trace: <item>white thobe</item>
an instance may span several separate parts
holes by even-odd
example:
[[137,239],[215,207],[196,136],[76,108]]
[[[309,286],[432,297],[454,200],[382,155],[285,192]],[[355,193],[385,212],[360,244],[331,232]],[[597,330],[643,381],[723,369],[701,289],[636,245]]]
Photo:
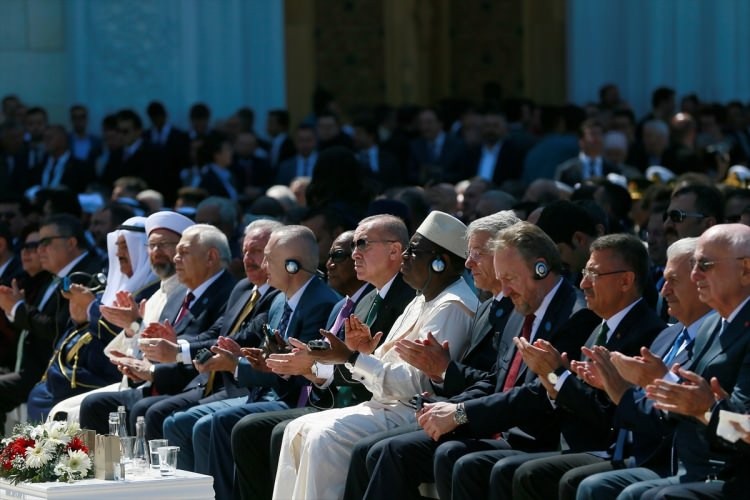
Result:
[[371,355],[360,355],[352,369],[353,378],[362,382],[374,395],[371,400],[352,407],[329,410],[300,417],[289,423],[285,430],[273,495],[273,499],[337,499],[343,496],[345,481],[352,449],[355,443],[364,437],[415,421],[414,409],[405,404],[414,394],[429,390],[429,381],[426,375],[402,360],[393,348],[396,341],[403,339],[425,339],[430,331],[439,342],[449,341],[451,359],[459,359],[468,347],[470,325],[479,301],[463,279],[459,279],[428,303],[423,296],[417,296],[394,323],[384,343]]

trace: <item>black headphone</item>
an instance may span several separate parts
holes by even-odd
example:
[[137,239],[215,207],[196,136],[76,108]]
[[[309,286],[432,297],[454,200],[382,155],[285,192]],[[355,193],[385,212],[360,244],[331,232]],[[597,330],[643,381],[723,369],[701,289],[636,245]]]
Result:
[[443,260],[441,256],[438,255],[432,260],[431,265],[431,270],[436,273],[440,273],[444,272],[446,268],[446,264],[444,260]]
[[547,277],[549,273],[549,269],[547,265],[544,261],[539,260],[534,263],[534,280],[541,280]]

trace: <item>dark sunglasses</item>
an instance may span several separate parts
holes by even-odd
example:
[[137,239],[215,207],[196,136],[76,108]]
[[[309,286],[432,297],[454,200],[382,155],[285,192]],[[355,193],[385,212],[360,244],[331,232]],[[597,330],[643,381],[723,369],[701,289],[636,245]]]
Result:
[[352,255],[350,253],[340,249],[338,249],[333,251],[329,252],[328,257],[333,263],[340,263],[344,261]]
[[373,244],[380,243],[393,243],[397,240],[369,240],[362,238],[359,239],[351,243],[351,248],[352,252],[356,250],[361,252],[365,252],[368,247]]
[[680,210],[674,209],[676,210],[669,210],[663,214],[663,222],[666,222],[668,218],[675,223],[683,222],[687,217],[701,218],[705,218],[707,216],[705,214],[694,212],[687,212]]
[[39,241],[34,241],[32,242],[28,242],[24,243],[21,247],[21,250],[35,250],[39,247],[40,243]]

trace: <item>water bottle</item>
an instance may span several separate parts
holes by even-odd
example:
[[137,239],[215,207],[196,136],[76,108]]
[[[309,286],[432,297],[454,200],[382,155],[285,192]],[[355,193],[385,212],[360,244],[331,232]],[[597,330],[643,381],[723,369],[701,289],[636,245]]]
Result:
[[109,430],[109,434],[115,436],[119,435],[120,427],[120,423],[119,414],[116,412],[110,412],[108,418]]
[[119,430],[118,435],[121,437],[125,437],[129,435],[128,431],[127,420],[127,414],[125,406],[118,406],[117,412],[119,416]]
[[134,462],[136,470],[144,471],[147,469],[149,462],[149,458],[148,445],[145,436],[146,425],[144,416],[138,416],[136,424],[136,439],[134,447]]

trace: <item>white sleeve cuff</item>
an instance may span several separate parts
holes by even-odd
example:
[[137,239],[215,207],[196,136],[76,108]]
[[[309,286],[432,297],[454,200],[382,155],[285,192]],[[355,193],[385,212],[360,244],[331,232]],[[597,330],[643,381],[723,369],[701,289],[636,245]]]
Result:
[[360,354],[357,358],[354,364],[346,363],[346,367],[351,371],[353,380],[361,382],[364,381],[367,377],[377,371],[381,366],[380,360],[370,355]]
[[182,363],[186,365],[191,365],[192,363],[190,352],[190,344],[186,340],[182,339],[178,339],[177,342],[180,348],[180,352],[178,355],[178,362]]
[[663,378],[662,379],[669,382],[675,383],[679,383],[680,379],[675,373],[670,370],[663,376]]
[[333,381],[334,377],[335,365],[319,363],[316,363],[317,377],[326,380],[321,384],[314,384],[321,389],[325,389],[329,387]]
[[6,314],[6,316],[10,322],[13,322],[15,318],[16,313],[19,306],[25,302],[21,300],[17,302],[16,302],[11,310],[10,314]]

